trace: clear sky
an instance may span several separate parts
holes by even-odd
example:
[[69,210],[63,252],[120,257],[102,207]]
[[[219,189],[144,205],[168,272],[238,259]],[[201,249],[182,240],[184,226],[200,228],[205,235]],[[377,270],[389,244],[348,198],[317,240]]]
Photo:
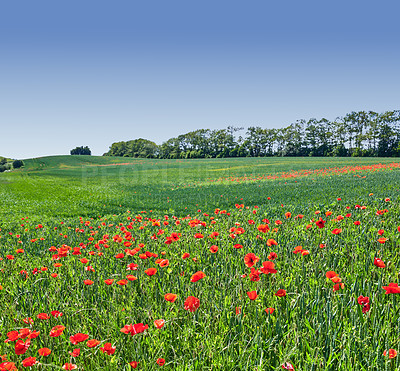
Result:
[[172,137],[201,128],[224,128],[230,125],[240,126],[283,127],[299,119],[320,118],[334,119],[351,111],[372,110],[379,112],[400,108],[400,2],[396,0],[368,1],[346,0],[327,1],[209,0],[195,1],[159,0],[71,0],[65,1],[43,0],[17,0],[0,2],[0,155],[15,158],[25,158],[67,153],[76,146],[88,145],[96,156],[107,151],[112,142],[143,137],[159,144]]

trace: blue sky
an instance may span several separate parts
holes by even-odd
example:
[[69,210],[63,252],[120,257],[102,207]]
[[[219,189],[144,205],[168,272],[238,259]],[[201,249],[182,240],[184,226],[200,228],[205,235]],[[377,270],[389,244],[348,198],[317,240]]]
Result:
[[107,151],[112,142],[142,137],[160,144],[171,137],[200,128],[223,128],[229,125],[242,126],[283,127],[299,119],[320,118],[334,119],[351,111],[372,110],[379,112],[400,108],[400,29],[398,19],[400,5],[398,1],[268,1],[162,1],[104,0],[67,1],[22,0],[2,2],[0,8],[0,155],[16,158],[26,158],[57,154],[69,154],[69,149],[87,144],[97,156]]

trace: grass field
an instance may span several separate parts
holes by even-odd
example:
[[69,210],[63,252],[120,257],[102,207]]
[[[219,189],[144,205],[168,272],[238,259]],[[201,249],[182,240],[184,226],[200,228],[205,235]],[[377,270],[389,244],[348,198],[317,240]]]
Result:
[[21,369],[30,365],[40,370],[74,369],[89,370],[151,370],[163,367],[175,370],[394,370],[400,366],[394,350],[399,350],[400,334],[399,270],[400,212],[399,202],[400,168],[395,158],[253,158],[196,160],[159,160],[82,156],[53,156],[25,161],[25,169],[0,174],[0,356],[0,370]]

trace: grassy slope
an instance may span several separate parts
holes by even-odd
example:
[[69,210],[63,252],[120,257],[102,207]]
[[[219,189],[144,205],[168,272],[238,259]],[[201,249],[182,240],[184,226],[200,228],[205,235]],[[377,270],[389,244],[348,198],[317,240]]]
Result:
[[120,157],[59,155],[57,156],[50,156],[28,159],[24,159],[25,167],[24,171],[31,171],[41,169],[53,169],[80,168],[93,165],[106,165],[119,164],[144,165],[153,166],[157,164],[161,165],[166,164],[170,167],[174,164],[179,164],[180,167],[197,169],[206,167],[211,171],[215,171],[217,176],[226,174],[226,172],[238,174],[257,172],[264,172],[268,173],[301,169],[313,169],[329,167],[366,164],[386,163],[397,162],[396,158],[342,158],[320,157],[311,158],[307,157],[293,158],[288,157],[282,158],[240,158],[208,159],[176,160],[140,159]]
[[[267,194],[279,193],[285,180],[278,181],[239,182],[235,181],[214,182],[218,179],[247,176],[252,177],[292,170],[326,168],[340,166],[385,163],[394,162],[391,158],[251,158],[225,159],[171,160],[159,160],[93,156],[51,156],[25,160],[25,168],[13,172],[0,175],[0,205],[5,213],[23,215],[46,215],[71,216],[84,215],[95,216],[120,212],[122,208],[136,211],[151,209],[163,212],[187,213],[186,208],[200,207],[206,210],[212,210],[216,207],[228,207],[244,197],[246,201],[255,204],[262,203]],[[315,187],[314,177],[286,180],[286,184],[297,191],[288,193],[288,200],[298,203],[301,198],[306,204],[310,196],[309,187]],[[335,187],[327,179],[319,181],[319,187]],[[324,196],[323,192],[313,195],[313,200],[323,202]],[[230,183],[230,190],[227,194],[225,184]],[[297,187],[301,183],[307,187]]]

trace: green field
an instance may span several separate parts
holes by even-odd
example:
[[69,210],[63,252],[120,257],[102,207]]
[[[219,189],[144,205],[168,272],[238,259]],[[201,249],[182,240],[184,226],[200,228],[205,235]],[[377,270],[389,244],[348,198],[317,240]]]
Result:
[[[151,370],[163,367],[173,370],[276,370],[293,365],[295,370],[396,370],[400,362],[383,354],[386,349],[400,350],[400,303],[396,294],[385,294],[384,286],[398,283],[400,227],[400,166],[393,158],[256,158],[177,160],[161,160],[84,156],[53,156],[26,160],[24,168],[0,174],[0,355],[6,355],[0,369],[23,368],[23,360],[40,370],[78,369],[85,370],[130,370],[137,361],[137,369]],[[130,324],[148,324],[148,329],[135,334]],[[87,340],[75,344],[72,336],[78,333],[88,334]],[[59,336],[49,336],[56,325],[65,327]],[[190,278],[197,272],[205,272],[205,277],[193,283]],[[199,305],[190,306],[185,300],[192,296],[199,299]],[[169,292],[178,296],[173,303],[164,298]],[[153,322],[162,318],[166,323],[159,330]],[[49,356],[41,356],[43,347],[52,350]],[[286,297],[275,296],[280,289],[286,290]],[[57,318],[49,313],[55,310],[64,313]],[[78,348],[81,353],[76,357],[69,353]],[[254,290],[258,296],[253,301],[249,296]],[[148,268],[156,268],[155,275],[149,275]],[[48,315],[49,319],[38,319],[40,313]]]
[[[54,156],[25,160],[26,165],[24,169],[0,175],[0,205],[5,213],[16,215],[63,216],[63,217],[88,216],[94,217],[129,210],[135,211],[144,210],[173,213],[180,216],[186,214],[198,205],[209,213],[217,207],[224,208],[230,207],[242,197],[248,206],[265,202],[265,196],[272,196],[276,202],[289,202],[298,208],[311,203],[331,203],[331,188],[337,189],[337,179],[309,177],[291,178],[274,180],[246,181],[243,177],[254,179],[255,177],[305,169],[325,169],[355,165],[384,164],[391,164],[394,159],[386,158],[371,159],[367,158],[259,158],[176,160],[157,160],[87,156]],[[342,182],[340,186],[353,195],[363,194],[364,185],[371,182]],[[374,178],[392,177],[392,172],[369,176],[370,181]],[[384,190],[396,185],[396,181],[389,181],[379,187]],[[327,187],[328,193],[323,190],[310,192],[310,187]],[[241,178],[233,181],[229,177]]]

